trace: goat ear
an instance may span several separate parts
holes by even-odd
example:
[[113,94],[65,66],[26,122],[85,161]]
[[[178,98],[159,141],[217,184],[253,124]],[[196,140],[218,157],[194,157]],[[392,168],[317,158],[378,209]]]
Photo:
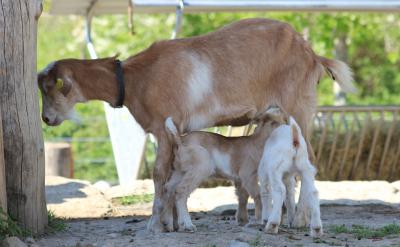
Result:
[[54,86],[54,72],[56,64],[56,62],[51,62],[38,74],[38,84],[42,91],[46,93],[50,91]]
[[290,115],[286,112],[284,110],[284,115],[283,119],[285,123],[285,124],[289,125],[290,123]]
[[39,87],[43,92],[47,92],[46,86],[44,82],[46,76],[41,72],[39,74],[38,72],[37,78],[37,82]]
[[117,53],[111,58],[114,60],[116,60],[120,55],[119,51],[118,53]]
[[66,74],[65,76],[64,74],[64,79],[58,78],[56,81],[56,88],[60,90],[61,93],[65,96],[67,96],[70,91],[71,91],[73,82],[74,82],[72,75],[73,74]]
[[266,109],[265,114],[274,116],[279,115],[281,114],[282,110],[279,106],[275,105],[270,105],[272,106],[269,106],[267,110]]
[[289,125],[290,123],[289,124],[290,115],[282,108],[280,108],[280,109],[282,113],[282,118],[285,124]]

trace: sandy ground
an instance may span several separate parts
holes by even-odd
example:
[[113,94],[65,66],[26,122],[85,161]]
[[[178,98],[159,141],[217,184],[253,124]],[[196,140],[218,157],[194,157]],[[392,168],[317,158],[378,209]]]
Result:
[[[197,233],[171,233],[151,234],[146,231],[146,223],[151,212],[151,202],[132,206],[118,206],[111,203],[112,198],[133,194],[153,193],[153,186],[150,180],[138,182],[128,187],[119,186],[104,190],[99,189],[84,181],[72,180],[56,177],[47,177],[46,182],[46,192],[49,209],[59,216],[68,218],[66,231],[42,237],[35,242],[40,246],[108,246],[202,246],[313,246],[400,246],[400,236],[388,236],[382,239],[358,239],[350,234],[334,234],[330,229],[332,225],[343,225],[350,226],[354,224],[372,227],[379,227],[392,223],[400,224],[400,182],[390,183],[384,181],[362,182],[317,182],[317,186],[320,192],[322,221],[325,229],[325,236],[320,239],[314,239],[307,235],[309,229],[288,229],[282,226],[278,235],[264,234],[260,225],[254,225],[250,227],[240,227],[235,223],[234,218],[236,200],[233,187],[221,187],[210,189],[199,189],[194,192],[189,200],[189,206],[193,221],[197,228]],[[254,208],[250,203],[249,208]]]

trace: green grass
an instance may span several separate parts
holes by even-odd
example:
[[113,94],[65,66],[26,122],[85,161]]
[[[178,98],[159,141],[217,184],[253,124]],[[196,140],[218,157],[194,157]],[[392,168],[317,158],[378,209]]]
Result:
[[147,203],[152,202],[154,198],[154,194],[143,194],[139,195],[132,195],[123,197],[115,198],[113,199],[113,203],[115,203],[121,205],[132,205],[142,203]]
[[[27,230],[26,230],[19,226],[17,222],[12,219],[9,215],[3,212],[2,208],[0,208],[0,240],[1,242],[4,238],[12,236],[21,237],[33,236],[33,234]],[[56,232],[65,230],[66,228],[65,220],[62,218],[57,218],[52,211],[48,211],[48,225],[46,228],[46,232],[49,233],[54,233]]]
[[262,242],[261,235],[259,234],[257,234],[256,238],[250,241],[249,244],[252,247],[259,247],[264,246]]
[[29,232],[20,227],[10,216],[3,211],[1,207],[0,208],[0,241],[9,236],[25,236],[30,235]]
[[53,233],[61,231],[64,231],[67,227],[65,221],[65,219],[63,218],[56,217],[52,211],[48,211],[48,225],[46,229],[46,232],[49,233]]
[[396,234],[400,234],[400,225],[394,223],[378,228],[371,228],[366,226],[358,225],[354,225],[353,224],[351,228],[344,226],[346,225],[335,225],[331,226],[330,230],[335,233],[346,233],[355,235],[358,239],[365,238],[381,238],[390,235]]

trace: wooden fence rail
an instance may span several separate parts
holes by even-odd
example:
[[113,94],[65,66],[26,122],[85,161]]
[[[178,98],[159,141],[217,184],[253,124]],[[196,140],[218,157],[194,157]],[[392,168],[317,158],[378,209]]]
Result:
[[[400,125],[399,118],[400,106],[331,106],[327,107],[319,107],[313,119],[311,142],[317,157],[316,167],[318,168],[318,179],[325,180],[374,180],[378,179],[391,181],[400,179]],[[246,135],[251,132],[251,128],[247,126],[245,127],[223,127],[210,129],[211,131],[230,136]],[[154,154],[157,146],[153,138],[149,138],[146,154],[143,161],[145,174],[151,174],[150,164],[154,162]]]
[[315,151],[317,159],[316,165],[319,170],[320,178],[328,180],[342,180],[346,179],[353,180],[371,180],[380,179],[392,181],[400,178],[399,160],[400,152],[400,133],[398,116],[400,111],[400,106],[379,106],[374,107],[366,106],[342,106],[340,107],[320,107],[314,118],[314,121],[311,141]]

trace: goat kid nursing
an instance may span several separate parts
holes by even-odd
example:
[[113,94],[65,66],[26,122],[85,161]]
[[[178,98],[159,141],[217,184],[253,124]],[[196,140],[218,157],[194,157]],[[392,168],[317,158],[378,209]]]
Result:
[[[282,206],[284,201],[287,209],[287,213],[289,226],[302,227],[308,225],[308,221],[311,217],[310,228],[312,237],[320,237],[323,233],[320,212],[318,192],[315,186],[314,179],[316,170],[309,160],[307,149],[307,143],[302,135],[301,130],[293,117],[289,117],[289,124],[284,124],[274,129],[265,143],[264,150],[258,169],[258,176],[260,184],[260,192],[262,203],[262,219],[267,222],[265,230],[271,233],[277,233],[281,222]],[[295,180],[294,176],[298,174],[301,178],[301,185],[299,202],[295,210],[295,197],[294,188]],[[271,193],[273,205],[271,205]]]
[[[176,127],[171,117],[167,118],[165,122],[166,129],[174,145],[174,159],[172,175],[166,186],[170,204],[175,203],[177,211],[178,231],[195,231],[196,229],[191,220],[187,207],[187,200],[189,196],[200,184],[203,181],[211,176],[216,176],[226,178],[232,180],[235,185],[239,203],[237,212],[236,219],[239,224],[244,224],[248,222],[247,203],[249,195],[255,200],[255,214],[256,220],[261,221],[261,202],[257,177],[257,169],[263,150],[263,146],[270,133],[277,127],[287,122],[283,114],[279,114],[274,108],[270,108],[263,114],[258,117],[254,120],[257,126],[254,132],[251,136],[234,137],[227,137],[213,133],[197,131],[181,136]],[[163,222],[167,229],[173,230],[173,221],[171,218],[169,222]]]
[[307,139],[307,130],[316,106],[317,84],[326,69],[331,77],[337,81],[346,91],[353,91],[351,71],[345,63],[316,55],[309,44],[289,24],[269,19],[256,18],[237,21],[214,32],[194,37],[156,42],[143,51],[124,60],[122,64],[113,57],[92,60],[64,59],[52,62],[38,75],[38,85],[42,94],[42,118],[45,123],[52,126],[60,125],[64,120],[71,118],[74,105],[92,100],[103,100],[117,107],[121,95],[115,69],[121,66],[125,83],[125,89],[123,105],[127,107],[144,131],[153,134],[158,142],[157,156],[154,171],[155,196],[152,215],[147,229],[156,232],[163,231],[162,221],[166,218],[170,218],[172,209],[164,208],[166,197],[165,184],[170,176],[172,153],[172,146],[168,139],[164,124],[166,118],[172,116],[180,134],[214,126],[248,124],[253,118],[266,110],[270,104],[279,104],[298,121],[308,144],[310,156],[312,148]]

